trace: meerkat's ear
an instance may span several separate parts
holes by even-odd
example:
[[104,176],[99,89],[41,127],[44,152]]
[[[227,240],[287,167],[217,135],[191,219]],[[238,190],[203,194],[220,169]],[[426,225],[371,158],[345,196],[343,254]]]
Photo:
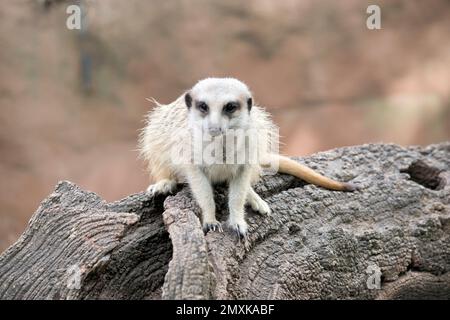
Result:
[[251,97],[247,99],[247,106],[249,111],[251,110],[253,103],[252,99]]
[[192,98],[189,92],[186,92],[185,97],[185,102],[187,107],[190,108],[191,108],[192,104]]

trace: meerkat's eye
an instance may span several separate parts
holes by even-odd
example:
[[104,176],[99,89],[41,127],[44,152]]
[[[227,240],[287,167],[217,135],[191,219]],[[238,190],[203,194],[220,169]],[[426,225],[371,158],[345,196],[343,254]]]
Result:
[[229,114],[230,114],[236,111],[239,107],[239,103],[235,102],[229,102],[223,107],[223,111]]
[[204,102],[198,102],[197,105],[197,109],[201,111],[199,112],[206,113],[207,113],[209,109],[208,105]]

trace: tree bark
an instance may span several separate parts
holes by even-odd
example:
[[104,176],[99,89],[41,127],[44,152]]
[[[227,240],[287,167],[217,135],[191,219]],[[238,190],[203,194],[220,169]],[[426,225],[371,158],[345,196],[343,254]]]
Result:
[[[151,197],[142,192],[116,202],[109,203],[69,182],[60,182],[53,193],[43,201],[20,238],[0,256],[0,299],[294,299],[405,299],[450,298],[450,142],[425,147],[402,147],[391,144],[373,144],[335,149],[297,160],[332,178],[357,183],[362,189],[352,193],[325,190],[290,176],[278,174],[264,177],[255,189],[269,204],[273,211],[270,217],[261,216],[247,209],[250,249],[246,250],[230,231],[203,233],[199,218],[200,210],[192,199],[188,186],[180,186],[176,195]],[[218,219],[223,221],[227,218],[226,188],[217,185],[215,192]]]

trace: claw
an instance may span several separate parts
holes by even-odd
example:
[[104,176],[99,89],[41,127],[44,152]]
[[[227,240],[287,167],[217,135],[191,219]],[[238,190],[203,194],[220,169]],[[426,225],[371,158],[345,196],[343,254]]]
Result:
[[214,231],[223,232],[222,226],[221,226],[220,222],[219,222],[215,221],[217,222],[208,223],[204,223],[203,226],[203,230],[205,234],[209,232],[210,231]]
[[237,243],[239,243],[240,245],[241,241],[242,241],[245,248],[248,252],[250,245],[247,231],[246,226],[235,223],[237,224],[231,224],[230,227],[235,234],[237,239]]

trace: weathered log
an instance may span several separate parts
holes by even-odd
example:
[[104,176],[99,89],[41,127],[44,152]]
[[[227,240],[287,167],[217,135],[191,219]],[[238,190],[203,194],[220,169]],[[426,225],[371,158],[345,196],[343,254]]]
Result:
[[[61,182],[50,196],[42,202],[22,236],[0,256],[0,298],[5,299],[178,299],[182,298],[205,299],[334,299],[353,299],[450,298],[450,142],[424,147],[402,147],[390,144],[373,144],[335,149],[298,160],[330,177],[359,184],[362,189],[353,193],[330,191],[308,184],[288,175],[265,176],[255,189],[269,203],[273,211],[270,217],[259,216],[248,209],[250,250],[246,250],[230,232],[203,234],[199,218],[199,208],[192,199],[187,186],[181,186],[174,196],[152,198],[144,193],[135,194],[117,202],[107,203],[91,192],[84,191],[70,182]],[[226,187],[218,186],[215,192],[219,220],[227,218]]]

